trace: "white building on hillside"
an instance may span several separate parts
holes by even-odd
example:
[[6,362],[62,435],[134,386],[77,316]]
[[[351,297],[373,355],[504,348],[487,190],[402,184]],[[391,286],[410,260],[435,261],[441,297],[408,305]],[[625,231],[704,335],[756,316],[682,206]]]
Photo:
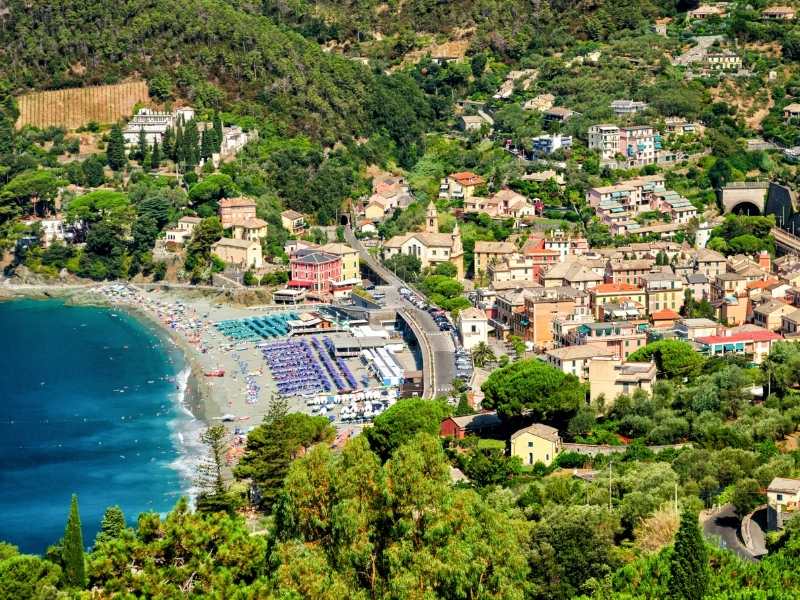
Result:
[[174,129],[179,122],[186,123],[193,119],[195,115],[194,109],[190,107],[181,107],[171,113],[155,111],[148,108],[141,108],[137,114],[132,118],[123,131],[123,135],[127,146],[138,144],[140,132],[144,131],[147,144],[152,145],[156,140],[160,145],[168,128]]

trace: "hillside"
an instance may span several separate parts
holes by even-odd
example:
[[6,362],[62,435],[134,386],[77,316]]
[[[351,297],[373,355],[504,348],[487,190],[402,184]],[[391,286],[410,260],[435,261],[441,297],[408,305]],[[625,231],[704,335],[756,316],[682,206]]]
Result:
[[362,65],[326,54],[318,46],[295,33],[282,30],[266,18],[240,11],[219,0],[126,0],[110,3],[100,0],[65,0],[54,4],[45,0],[10,0],[6,4],[9,11],[0,30],[0,78],[8,79],[18,92],[34,89],[54,89],[116,82],[136,74],[151,82],[151,92],[168,97],[177,93],[200,108],[216,106],[224,98],[241,103],[241,112],[256,116],[267,115],[294,130],[331,142],[345,134],[361,135],[367,132],[365,108],[372,77]]

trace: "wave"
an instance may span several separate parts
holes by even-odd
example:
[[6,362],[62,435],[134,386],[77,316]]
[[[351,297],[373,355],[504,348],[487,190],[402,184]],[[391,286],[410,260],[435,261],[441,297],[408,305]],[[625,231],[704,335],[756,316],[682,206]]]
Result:
[[177,390],[175,394],[178,409],[178,416],[169,423],[173,445],[178,450],[178,457],[169,464],[170,468],[177,472],[181,481],[181,495],[187,495],[193,505],[197,495],[196,477],[198,467],[205,455],[205,447],[200,438],[201,434],[205,429],[205,424],[194,416],[189,406],[188,397],[191,368],[187,366],[179,372],[176,378]]

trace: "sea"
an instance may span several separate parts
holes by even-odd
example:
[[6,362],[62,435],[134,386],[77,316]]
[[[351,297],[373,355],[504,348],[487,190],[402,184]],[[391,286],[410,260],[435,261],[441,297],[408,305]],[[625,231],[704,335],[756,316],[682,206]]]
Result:
[[198,436],[203,426],[192,415],[185,397],[190,371],[180,350],[153,324],[112,308],[70,306],[59,300],[17,300],[0,303],[0,539],[18,546],[24,552],[41,553],[63,536],[71,495],[77,493],[86,547],[92,545],[106,507],[117,504],[123,509],[129,525],[133,525],[142,511],[168,512],[182,495],[192,497],[195,466],[202,451]]

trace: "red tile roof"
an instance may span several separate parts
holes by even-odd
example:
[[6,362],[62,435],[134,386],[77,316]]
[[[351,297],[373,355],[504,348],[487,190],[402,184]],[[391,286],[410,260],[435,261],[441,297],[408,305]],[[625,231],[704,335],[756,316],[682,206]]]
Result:
[[643,290],[638,286],[623,282],[618,283],[604,283],[597,286],[593,289],[597,293],[608,293],[632,291],[637,291],[641,292]]
[[676,312],[670,309],[662,309],[664,310],[657,311],[651,314],[652,320],[662,320],[677,319],[681,316]]
[[771,331],[765,330],[761,331],[751,331],[741,332],[729,335],[720,335],[700,337],[696,338],[696,341],[708,345],[751,341],[755,342],[766,341],[774,341],[782,339],[782,336]]
[[476,174],[472,172],[458,172],[450,175],[450,177],[456,180],[459,184],[469,186],[474,186],[483,184],[484,182],[483,178]]

